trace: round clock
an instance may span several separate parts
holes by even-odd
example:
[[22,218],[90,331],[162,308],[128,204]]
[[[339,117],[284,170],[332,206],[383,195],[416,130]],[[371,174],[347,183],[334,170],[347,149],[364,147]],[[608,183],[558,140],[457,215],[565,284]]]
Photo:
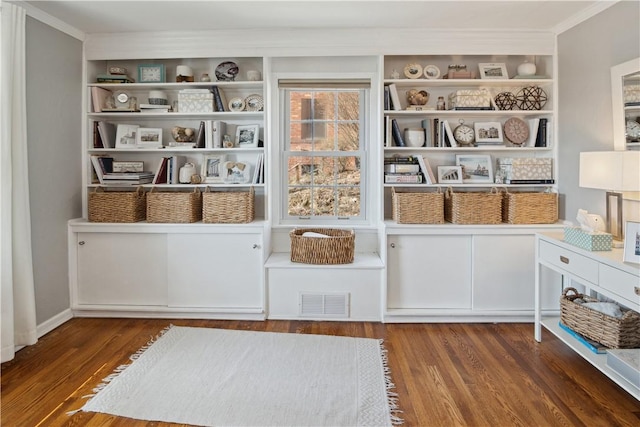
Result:
[[455,128],[453,132],[455,140],[461,145],[466,146],[474,144],[475,138],[474,129],[469,126],[464,124],[464,120],[460,120],[460,124]]
[[633,120],[627,120],[626,125],[626,137],[628,141],[640,141],[640,124],[637,122]]
[[513,117],[507,120],[504,125],[504,132],[506,137],[509,141],[515,145],[521,146],[528,140],[529,136],[529,127],[525,121],[519,118]]
[[118,91],[114,93],[114,99],[116,108],[129,108],[130,106],[130,96],[127,92],[123,91]]

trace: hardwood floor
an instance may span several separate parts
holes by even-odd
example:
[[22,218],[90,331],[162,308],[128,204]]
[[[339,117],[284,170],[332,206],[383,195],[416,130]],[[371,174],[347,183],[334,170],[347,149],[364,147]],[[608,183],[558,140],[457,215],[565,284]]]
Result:
[[101,414],[80,412],[70,415],[66,413],[80,408],[94,387],[118,366],[129,362],[128,357],[169,324],[232,329],[353,336],[384,339],[389,358],[389,365],[406,426],[640,426],[640,403],[629,395],[546,331],[540,344],[533,340],[533,324],[399,324],[281,321],[251,322],[237,321],[135,319],[99,319],[75,318],[46,335],[35,345],[21,350],[13,361],[2,364],[1,421],[3,427],[62,426],[164,426],[176,424],[139,421]]

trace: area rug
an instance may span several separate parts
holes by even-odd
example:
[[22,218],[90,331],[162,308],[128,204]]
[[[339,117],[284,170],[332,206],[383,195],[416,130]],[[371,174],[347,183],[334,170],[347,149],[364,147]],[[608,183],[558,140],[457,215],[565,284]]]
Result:
[[132,357],[133,363],[120,368],[96,389],[96,393],[81,410],[109,414],[143,420],[181,423],[202,426],[388,426],[402,424],[402,419],[398,418],[397,397],[390,391],[393,387],[386,364],[386,354],[381,340],[317,335],[243,331],[187,327],[168,327],[155,341]]

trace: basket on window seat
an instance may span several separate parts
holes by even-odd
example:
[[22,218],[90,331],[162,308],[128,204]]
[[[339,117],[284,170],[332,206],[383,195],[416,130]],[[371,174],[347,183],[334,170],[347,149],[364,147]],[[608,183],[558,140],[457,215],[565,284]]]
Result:
[[[355,232],[352,230],[330,229],[324,228],[301,228],[290,231],[291,245],[291,261],[294,262],[312,264],[345,264],[352,263],[354,259],[355,239]],[[320,234],[327,237],[305,236],[305,232]]]

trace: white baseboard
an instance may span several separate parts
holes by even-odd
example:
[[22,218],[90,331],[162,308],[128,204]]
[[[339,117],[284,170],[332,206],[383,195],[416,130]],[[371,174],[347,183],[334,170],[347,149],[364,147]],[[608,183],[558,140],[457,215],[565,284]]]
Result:
[[37,337],[39,338],[45,335],[66,322],[70,320],[74,317],[71,309],[67,309],[42,323],[37,326]]

